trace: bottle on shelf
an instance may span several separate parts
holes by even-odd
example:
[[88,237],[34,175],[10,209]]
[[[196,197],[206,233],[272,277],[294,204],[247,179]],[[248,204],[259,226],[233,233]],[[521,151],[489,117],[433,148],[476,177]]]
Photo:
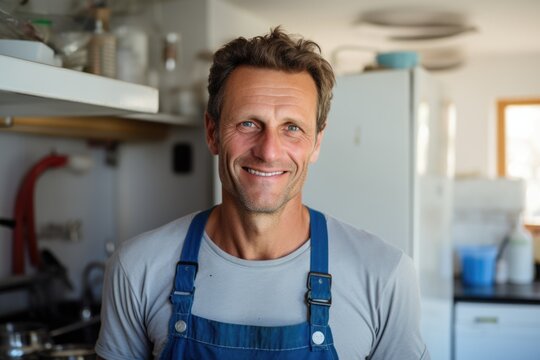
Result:
[[179,84],[178,67],[178,51],[180,40],[180,35],[174,32],[170,32],[165,35],[163,39],[162,62],[159,77],[159,96],[160,106],[159,111],[166,113],[176,113],[176,109],[175,98],[178,91]]
[[506,250],[506,256],[508,264],[508,279],[511,283],[520,284],[528,284],[532,282],[534,278],[534,266],[533,243],[532,237],[529,231],[524,226],[522,216],[520,220],[515,224],[514,228],[509,236],[509,238]]
[[110,9],[103,7],[94,9],[94,31],[88,45],[88,58],[86,70],[87,72],[108,77],[115,78],[116,76],[116,37],[109,32]]

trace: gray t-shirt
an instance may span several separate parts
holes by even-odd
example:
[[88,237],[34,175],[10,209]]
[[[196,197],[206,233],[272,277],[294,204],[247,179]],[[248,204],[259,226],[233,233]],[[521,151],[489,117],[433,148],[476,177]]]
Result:
[[[419,295],[415,271],[411,259],[402,252],[368,233],[354,228],[327,215],[329,238],[329,271],[332,275],[332,305],[330,309],[330,325],[339,359],[393,359],[406,360],[430,359],[419,332]],[[188,226],[195,214],[191,214],[123,243],[108,263],[104,286],[101,318],[102,324],[96,350],[101,357],[110,360],[125,360],[159,358],[167,340],[167,326],[171,311],[169,299],[174,276],[175,265],[179,258]],[[251,261],[234,257],[220,249],[205,234],[199,252],[199,270],[195,283],[196,288],[192,313],[201,317],[223,322],[248,325],[270,326],[293,325],[307,320],[307,307],[305,303],[306,281],[310,263],[310,245],[309,241],[291,254],[275,260]]]

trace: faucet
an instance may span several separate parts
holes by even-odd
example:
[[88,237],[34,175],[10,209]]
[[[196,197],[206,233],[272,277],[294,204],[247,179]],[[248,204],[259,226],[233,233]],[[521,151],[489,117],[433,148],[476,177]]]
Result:
[[93,290],[91,278],[92,273],[97,269],[103,276],[105,269],[105,263],[97,261],[93,261],[86,265],[83,271],[82,281],[83,287],[82,286],[81,305],[81,310],[80,315],[82,320],[89,320],[93,317],[91,306],[97,303]]

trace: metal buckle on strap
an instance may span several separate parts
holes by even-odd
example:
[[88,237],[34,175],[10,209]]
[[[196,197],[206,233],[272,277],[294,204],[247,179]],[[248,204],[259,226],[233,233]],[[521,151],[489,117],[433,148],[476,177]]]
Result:
[[193,292],[187,292],[175,291],[173,290],[169,296],[169,299],[172,304],[177,304],[184,301],[192,301],[193,296]]
[[331,287],[332,279],[332,275],[328,273],[311,272],[311,270],[308,274],[307,282],[307,286],[308,290],[311,290],[311,283],[310,281],[312,276],[322,277],[325,278],[329,279],[330,283],[330,287]]
[[328,299],[313,299],[311,296],[311,290],[309,290],[306,294],[306,302],[311,305],[318,305],[330,307],[332,303],[332,299],[331,297]]
[[198,271],[198,263],[194,262],[186,261],[178,261],[176,265],[175,286],[174,284],[173,290],[170,295],[170,300],[174,303],[176,298],[179,296],[192,296],[194,290],[190,291],[182,291],[176,290],[177,288],[176,286],[177,276],[182,276],[181,271],[183,266],[184,267],[188,268],[190,267],[194,268],[194,272],[193,277],[195,278],[196,275]]
[[178,261],[177,263],[177,267],[180,266],[184,265],[189,266],[194,266],[195,268],[195,276],[198,272],[198,264],[197,262],[185,261]]
[[307,286],[308,290],[306,293],[306,302],[311,305],[311,304],[318,305],[327,306],[331,306],[332,302],[332,298],[326,299],[316,299],[312,298],[312,293],[311,280],[312,276],[321,277],[328,279],[329,279],[329,286],[331,289],[332,279],[332,275],[327,273],[311,272],[309,272],[307,282]]

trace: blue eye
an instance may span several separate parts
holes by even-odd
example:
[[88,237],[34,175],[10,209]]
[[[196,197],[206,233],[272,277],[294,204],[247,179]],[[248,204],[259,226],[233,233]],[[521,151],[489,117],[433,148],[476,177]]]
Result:
[[287,126],[287,130],[290,131],[291,131],[295,132],[300,130],[300,128],[298,126],[290,124],[290,125]]
[[241,121],[241,126],[246,127],[253,127],[256,125],[251,121],[243,121],[242,123]]

